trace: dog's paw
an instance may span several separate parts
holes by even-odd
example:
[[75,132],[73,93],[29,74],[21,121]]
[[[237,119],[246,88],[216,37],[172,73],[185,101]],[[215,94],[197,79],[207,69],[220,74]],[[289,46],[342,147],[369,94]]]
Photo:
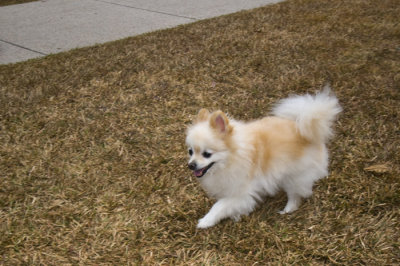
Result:
[[198,221],[197,228],[201,229],[205,229],[211,227],[215,225],[215,222],[210,219],[209,219],[205,217],[203,218]]
[[239,222],[241,219],[241,218],[240,214],[236,215],[235,215],[230,218],[235,222]]
[[299,208],[295,207],[287,206],[281,211],[278,211],[278,213],[282,215],[287,214],[289,214],[297,210]]

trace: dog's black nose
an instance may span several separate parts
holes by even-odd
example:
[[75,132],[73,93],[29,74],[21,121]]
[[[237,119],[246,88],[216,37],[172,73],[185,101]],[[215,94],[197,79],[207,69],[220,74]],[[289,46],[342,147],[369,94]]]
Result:
[[192,162],[188,164],[189,169],[194,171],[195,169],[196,171],[197,166],[195,162]]

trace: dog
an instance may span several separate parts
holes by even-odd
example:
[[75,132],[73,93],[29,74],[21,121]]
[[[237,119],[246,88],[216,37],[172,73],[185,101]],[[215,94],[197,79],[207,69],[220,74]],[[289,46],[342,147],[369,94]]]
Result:
[[237,121],[221,111],[210,112],[202,108],[186,132],[186,143],[189,155],[188,168],[192,170],[203,188],[210,197],[215,198],[216,202],[205,216],[198,221],[197,228],[205,228],[212,227],[223,219],[228,218],[238,221],[242,215],[247,215],[254,210],[257,204],[266,195],[273,196],[280,190],[284,190],[287,194],[288,201],[281,214],[290,213],[298,209],[302,199],[311,196],[314,182],[328,175],[328,154],[326,143],[333,134],[331,127],[336,117],[342,110],[337,100],[328,87],[313,95],[293,96],[282,100],[273,108],[272,115],[250,122]]

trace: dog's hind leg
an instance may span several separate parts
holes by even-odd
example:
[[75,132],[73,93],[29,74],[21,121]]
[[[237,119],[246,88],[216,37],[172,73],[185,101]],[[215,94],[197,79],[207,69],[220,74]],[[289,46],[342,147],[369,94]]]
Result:
[[288,201],[285,207],[282,211],[279,211],[280,214],[284,214],[293,212],[297,210],[301,203],[301,196],[294,192],[289,192],[287,193],[288,199]]
[[306,198],[312,195],[312,190],[313,184],[315,179],[312,172],[306,172],[301,175],[294,178],[288,178],[282,186],[286,193],[287,193],[288,201],[284,209],[278,213],[284,214],[293,212],[297,210],[301,204],[302,198]]

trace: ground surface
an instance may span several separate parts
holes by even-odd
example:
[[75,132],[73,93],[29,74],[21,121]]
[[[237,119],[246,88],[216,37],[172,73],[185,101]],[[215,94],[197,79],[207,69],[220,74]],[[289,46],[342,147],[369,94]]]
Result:
[[[284,3],[209,20],[94,47],[82,49],[13,65],[0,66],[0,236],[0,261],[5,264],[128,264],[206,264],[237,265],[297,263],[308,264],[349,264],[389,265],[399,263],[400,201],[399,168],[400,122],[400,6],[398,1],[291,0]],[[213,204],[204,194],[186,167],[185,129],[200,107],[225,110],[238,119],[248,120],[264,116],[278,99],[294,93],[314,92],[326,83],[330,82],[344,109],[335,126],[336,135],[329,145],[331,152],[330,177],[316,183],[313,196],[305,202],[297,212],[283,216],[276,213],[285,205],[285,195],[269,198],[254,212],[237,223],[227,220],[208,230],[196,230],[196,222]]]
[[0,2],[0,6],[3,6],[16,4],[20,4],[24,3],[38,1],[36,0],[1,0]]

